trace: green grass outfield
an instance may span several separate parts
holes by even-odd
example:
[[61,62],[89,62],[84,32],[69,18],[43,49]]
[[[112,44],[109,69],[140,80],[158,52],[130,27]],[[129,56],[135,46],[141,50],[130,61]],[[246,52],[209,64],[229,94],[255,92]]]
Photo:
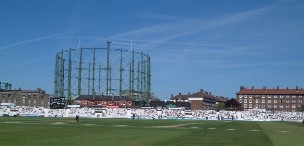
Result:
[[30,145],[37,146],[56,146],[60,145],[71,146],[78,146],[76,145],[87,146],[93,145],[100,146],[124,146],[146,146],[150,145],[179,146],[193,145],[197,146],[206,145],[238,145],[242,146],[247,145],[263,145],[267,146],[276,145],[283,145],[304,146],[304,124],[300,123],[286,122],[270,122],[224,121],[211,121],[189,120],[142,120],[120,119],[97,119],[81,118],[79,123],[75,122],[74,118],[37,118],[15,117],[0,117],[0,146]]

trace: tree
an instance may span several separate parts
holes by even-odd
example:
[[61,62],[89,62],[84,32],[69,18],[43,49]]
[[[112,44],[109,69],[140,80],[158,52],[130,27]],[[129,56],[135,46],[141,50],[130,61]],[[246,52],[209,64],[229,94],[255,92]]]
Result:
[[225,103],[221,102],[215,105],[215,109],[218,111],[225,109]]
[[241,105],[236,99],[232,98],[233,99],[228,100],[225,102],[226,108],[230,109],[231,110],[240,110],[241,109]]
[[300,111],[303,112],[304,112],[304,105],[303,103],[300,107]]

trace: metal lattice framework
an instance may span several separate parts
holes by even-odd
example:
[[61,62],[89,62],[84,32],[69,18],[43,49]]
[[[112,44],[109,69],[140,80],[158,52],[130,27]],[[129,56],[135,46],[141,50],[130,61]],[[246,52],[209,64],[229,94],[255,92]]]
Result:
[[150,100],[151,90],[151,61],[150,56],[141,52],[137,52],[133,50],[117,49],[111,49],[111,41],[107,41],[107,48],[85,48],[62,50],[56,54],[56,61],[54,75],[54,97],[66,97],[71,99],[80,95],[104,95],[124,95],[129,96],[134,100]]

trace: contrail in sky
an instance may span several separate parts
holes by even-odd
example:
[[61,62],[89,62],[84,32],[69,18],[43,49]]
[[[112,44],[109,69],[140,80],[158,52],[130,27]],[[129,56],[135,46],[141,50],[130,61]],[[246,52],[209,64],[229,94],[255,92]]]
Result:
[[36,58],[32,60],[30,60],[26,62],[21,63],[16,65],[12,65],[11,67],[4,69],[5,71],[13,69],[18,68],[25,66],[27,66],[39,61],[45,59],[44,57],[39,57],[41,58]]
[[53,34],[46,36],[38,38],[33,39],[20,42],[5,46],[1,47],[0,46],[0,50],[2,50],[13,47],[18,46],[20,45],[29,43],[38,41],[50,38],[55,36],[59,34],[56,33],[54,34]]

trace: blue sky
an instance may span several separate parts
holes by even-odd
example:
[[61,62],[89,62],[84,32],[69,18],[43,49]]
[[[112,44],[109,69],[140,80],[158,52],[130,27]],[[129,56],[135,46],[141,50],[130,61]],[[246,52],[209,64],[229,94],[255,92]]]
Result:
[[80,45],[86,47],[106,47],[105,41],[111,38],[114,48],[130,48],[131,41],[134,50],[143,51],[151,56],[152,62],[152,92],[162,99],[169,99],[171,94],[194,92],[204,89],[214,94],[232,98],[242,85],[250,88],[251,86],[260,87],[266,86],[270,88],[278,86],[286,88],[304,87],[304,1],[300,0],[207,0],[114,0],[110,1],[76,0],[47,0],[43,1],[33,0],[0,0],[0,81],[12,83],[14,88],[30,89],[43,88],[49,93],[53,93],[53,81],[55,58],[56,52],[62,49],[76,48]]

